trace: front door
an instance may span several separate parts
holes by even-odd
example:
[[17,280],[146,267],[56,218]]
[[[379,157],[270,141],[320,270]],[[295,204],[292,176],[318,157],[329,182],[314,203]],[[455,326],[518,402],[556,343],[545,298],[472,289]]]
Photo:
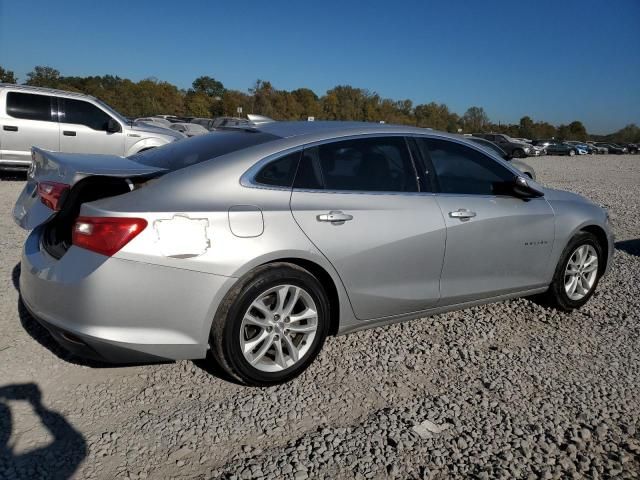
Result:
[[125,137],[122,129],[118,132],[107,132],[107,124],[112,117],[92,103],[82,100],[65,98],[61,99],[60,130],[60,151],[71,153],[90,153],[101,154],[124,155]]
[[457,142],[443,139],[418,139],[419,143],[435,171],[439,190],[437,199],[447,226],[446,252],[440,285],[443,304],[453,304],[544,286],[550,279],[545,278],[554,238],[554,213],[544,197],[525,200],[509,195],[506,188],[507,183],[512,181],[515,174],[496,160],[475,149]]
[[332,264],[342,279],[357,318],[364,320],[424,310],[436,304],[440,298],[439,281],[444,253],[445,237],[445,225],[435,196],[428,192],[419,192],[415,169],[403,137],[370,137],[328,143],[305,150],[297,173],[291,200],[291,207],[294,218],[307,236]]

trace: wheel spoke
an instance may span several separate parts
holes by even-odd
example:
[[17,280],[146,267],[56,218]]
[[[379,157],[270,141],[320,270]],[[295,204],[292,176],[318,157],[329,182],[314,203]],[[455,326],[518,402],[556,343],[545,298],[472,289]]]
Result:
[[277,292],[277,303],[274,310],[280,313],[282,313],[285,307],[285,304],[287,296],[289,292],[289,286],[284,286],[280,288],[279,288]]
[[262,298],[257,300],[252,303],[252,306],[264,314],[267,318],[273,315],[273,313],[264,303]]
[[283,308],[283,316],[288,316],[293,310],[295,306],[298,302],[298,300],[300,296],[300,291],[301,289],[297,287],[293,287],[294,289],[293,293],[290,298],[288,303],[287,303],[286,307]]
[[249,313],[247,313],[244,318],[245,322],[245,324],[252,325],[260,327],[264,329],[269,327],[270,325],[269,321],[265,319],[261,319],[254,316]]
[[282,347],[281,339],[279,337],[278,340],[274,340],[273,345],[274,343],[275,349],[275,362],[283,369],[287,367]]
[[314,322],[314,324],[298,325],[290,325],[287,327],[290,332],[297,333],[303,333],[314,332],[317,328],[317,327]]
[[264,329],[260,334],[253,338],[244,342],[243,348],[245,353],[252,353],[255,348],[269,336],[269,333]]
[[297,362],[299,358],[299,354],[298,350],[289,336],[285,334],[284,336],[283,334],[283,339],[287,347],[290,356],[294,362]]
[[273,335],[267,334],[268,337],[264,342],[261,348],[256,353],[253,357],[250,364],[255,365],[264,356],[273,344],[274,343],[273,339]]
[[594,262],[583,268],[583,272],[585,273],[589,273],[594,271],[597,270],[598,266],[597,262]]
[[570,296],[575,294],[576,289],[578,281],[577,276],[578,275],[573,275],[575,276],[571,276],[571,278],[568,284],[566,284],[566,288],[567,292]]
[[305,320],[317,319],[317,315],[316,311],[310,308],[308,308],[308,309],[300,313],[295,315],[291,315],[289,318],[291,323],[296,323]]

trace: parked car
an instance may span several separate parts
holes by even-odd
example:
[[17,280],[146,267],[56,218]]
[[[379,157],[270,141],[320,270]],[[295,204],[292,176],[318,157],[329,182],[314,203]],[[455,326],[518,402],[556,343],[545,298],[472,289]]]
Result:
[[594,154],[596,153],[595,149],[594,149],[587,144],[583,142],[577,141],[565,141],[566,144],[574,146],[576,149],[578,154],[582,155],[589,154]]
[[0,170],[27,170],[31,164],[31,146],[37,146],[48,150],[72,153],[95,153],[121,155],[130,155],[175,141],[184,136],[170,130],[143,124],[135,124],[96,98],[82,94],[42,88],[10,84],[0,84]]
[[531,166],[520,160],[515,159],[504,151],[503,149],[496,144],[483,138],[475,137],[465,137],[465,138],[487,149],[501,158],[506,161],[510,161],[517,169],[529,177],[535,180],[536,178],[534,169]]
[[625,148],[627,148],[627,152],[631,154],[636,154],[638,153],[640,148],[638,144],[632,143],[628,143],[623,145],[621,145]]
[[164,128],[170,128],[172,123],[164,118],[160,117],[142,117],[134,119],[133,124],[144,123]]
[[264,386],[290,380],[310,365],[327,337],[509,298],[545,293],[548,302],[565,311],[579,308],[588,301],[613,258],[613,238],[605,209],[574,193],[545,188],[475,143],[455,135],[412,127],[348,122],[270,122],[254,128],[229,129],[126,157],[58,154],[34,147],[34,169],[13,211],[18,225],[31,230],[23,250],[19,286],[24,305],[52,334],[59,343],[79,354],[119,362],[167,359],[205,358],[209,350],[223,369],[243,383]]
[[206,128],[201,125],[194,123],[185,123],[182,122],[178,123],[171,123],[170,128],[182,133],[188,137],[190,137],[207,134],[209,132]]
[[492,133],[488,134],[482,133],[473,133],[472,135],[475,137],[483,138],[497,144],[510,155],[515,158],[524,158],[532,153],[531,145],[514,139],[504,134],[498,134]]
[[550,155],[566,155],[573,156],[579,154],[578,149],[576,146],[564,142],[557,141],[549,143],[546,147],[547,153]]
[[599,142],[595,144],[603,147],[607,147],[608,153],[613,154],[622,154],[627,153],[627,149],[619,145],[611,143],[607,143]]
[[608,154],[608,148],[604,146],[598,145],[593,142],[587,142],[588,145],[594,149],[596,154]]

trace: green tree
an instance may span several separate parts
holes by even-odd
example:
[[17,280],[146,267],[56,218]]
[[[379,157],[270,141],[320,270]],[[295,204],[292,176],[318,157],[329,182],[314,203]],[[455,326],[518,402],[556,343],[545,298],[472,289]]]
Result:
[[212,108],[215,100],[203,93],[194,91],[190,91],[186,94],[184,102],[186,114],[195,117],[202,117],[206,118],[212,115]]
[[525,116],[520,119],[519,126],[519,136],[522,138],[532,139],[534,136],[534,122],[529,116]]
[[579,121],[572,121],[568,126],[569,136],[571,140],[576,140],[585,141],[588,137],[586,129],[583,124]]
[[0,83],[8,83],[15,84],[17,83],[17,79],[15,76],[14,72],[10,70],[6,70],[2,67],[0,65]]
[[209,76],[202,76],[195,79],[192,83],[192,87],[195,92],[204,94],[212,98],[222,98],[226,90],[223,83]]
[[51,67],[45,66],[36,66],[33,71],[27,73],[27,80],[26,84],[31,86],[48,87],[57,88],[59,85],[61,77],[59,71]]
[[483,132],[489,124],[489,119],[487,115],[482,107],[472,106],[467,110],[463,116],[464,127],[465,131],[470,133],[475,132]]

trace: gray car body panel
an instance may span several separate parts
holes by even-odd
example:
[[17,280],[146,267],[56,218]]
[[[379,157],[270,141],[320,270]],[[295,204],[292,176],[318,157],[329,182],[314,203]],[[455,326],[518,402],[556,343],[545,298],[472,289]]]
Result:
[[[458,136],[411,127],[341,122],[275,122],[262,125],[258,129],[284,137],[172,172],[130,193],[81,205],[81,216],[141,216],[150,225],[115,255],[109,258],[73,246],[59,261],[49,257],[39,244],[40,227],[31,234],[24,250],[21,286],[28,307],[48,322],[64,330],[163,358],[202,358],[208,347],[209,327],[221,301],[237,280],[257,266],[276,261],[311,261],[329,275],[339,296],[338,334],[546,290],[560,255],[571,236],[585,226],[597,226],[607,232],[610,253],[614,245],[604,210],[578,195],[546,189],[531,180],[527,180],[546,195],[542,198],[524,200],[511,197],[410,193],[309,191],[260,185],[253,182],[253,175],[263,165],[284,154],[316,144],[346,138],[387,135],[426,136],[462,143],[491,157],[517,176],[515,167]],[[354,220],[341,225],[315,224],[313,218],[332,209],[352,213]],[[448,212],[461,208],[472,209],[479,215],[467,222],[448,217]],[[108,316],[108,304],[119,298],[127,305]],[[89,311],[95,312],[90,320],[82,318]],[[57,304],[52,296],[69,299]]]

